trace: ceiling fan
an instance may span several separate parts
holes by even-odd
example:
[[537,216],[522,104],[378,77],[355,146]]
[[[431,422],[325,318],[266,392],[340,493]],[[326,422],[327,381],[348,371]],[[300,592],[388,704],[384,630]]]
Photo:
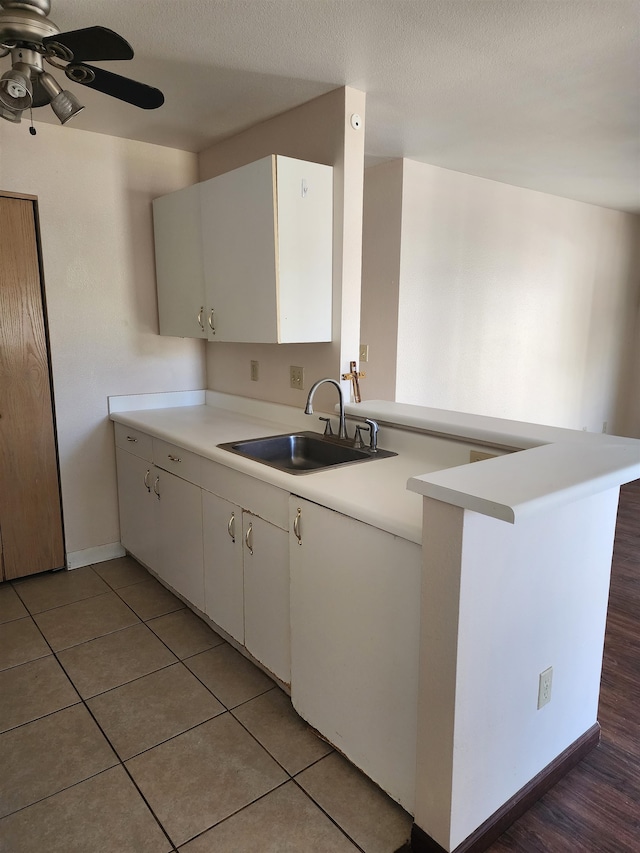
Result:
[[0,0],[0,58],[11,54],[11,68],[0,77],[0,117],[15,123],[20,122],[24,110],[49,105],[63,125],[84,108],[70,91],[63,90],[54,77],[44,69],[43,61],[62,70],[71,81],[99,91],[143,109],[156,109],[164,103],[164,97],[161,90],[88,64],[86,61],[128,60],[133,58],[133,50],[127,41],[112,30],[97,26],[61,33],[58,28],[48,17],[51,5],[50,0]]

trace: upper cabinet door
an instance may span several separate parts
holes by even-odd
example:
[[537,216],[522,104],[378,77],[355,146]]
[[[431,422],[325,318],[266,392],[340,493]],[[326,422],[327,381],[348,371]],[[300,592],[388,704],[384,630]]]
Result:
[[333,186],[333,170],[330,166],[279,156],[276,158],[277,184],[277,276],[279,317],[279,343],[331,341],[332,290]]
[[206,286],[211,323],[209,340],[264,343],[318,342],[331,340],[333,167],[272,155],[201,184],[202,242]]
[[205,182],[201,186],[202,224],[202,241],[206,287],[209,304],[213,310],[212,329],[209,334],[211,340],[242,342],[278,342],[277,303],[275,180],[275,158],[271,156]]
[[184,337],[207,338],[207,325],[200,217],[200,185],[197,184],[153,200],[153,213],[160,334]]

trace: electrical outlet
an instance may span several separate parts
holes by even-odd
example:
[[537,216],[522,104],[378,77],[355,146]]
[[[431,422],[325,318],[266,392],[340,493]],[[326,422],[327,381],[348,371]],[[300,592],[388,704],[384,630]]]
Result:
[[365,344],[360,344],[359,351],[359,361],[364,363],[368,362],[369,345]]
[[493,454],[481,451],[471,450],[470,453],[470,463],[482,461],[487,459],[496,458],[496,454]]
[[538,701],[537,708],[540,709],[545,705],[549,703],[551,698],[553,667],[549,667],[539,675],[539,680]]
[[258,381],[259,377],[259,362],[256,360],[250,360],[250,375],[251,381]]
[[303,367],[294,366],[290,366],[290,386],[295,389],[300,390],[304,390],[304,371]]

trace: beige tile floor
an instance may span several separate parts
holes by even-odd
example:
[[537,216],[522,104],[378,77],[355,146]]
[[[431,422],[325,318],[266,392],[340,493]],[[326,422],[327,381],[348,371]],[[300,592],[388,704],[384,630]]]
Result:
[[260,670],[235,650],[128,556],[70,572],[60,572],[0,585],[0,853],[215,853],[394,853],[407,841],[412,818],[324,742],[294,713],[289,698]]

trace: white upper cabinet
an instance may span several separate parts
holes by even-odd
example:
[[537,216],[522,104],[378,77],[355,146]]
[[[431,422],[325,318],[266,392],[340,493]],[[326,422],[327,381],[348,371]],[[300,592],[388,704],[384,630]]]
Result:
[[205,330],[206,316],[204,274],[202,254],[202,235],[200,221],[200,185],[196,184],[152,201],[155,242],[156,275],[158,296],[159,330],[161,335],[208,338]]
[[267,343],[295,343],[331,341],[333,201],[333,167],[276,155],[270,156],[153,202],[161,334],[208,338],[212,341]]

